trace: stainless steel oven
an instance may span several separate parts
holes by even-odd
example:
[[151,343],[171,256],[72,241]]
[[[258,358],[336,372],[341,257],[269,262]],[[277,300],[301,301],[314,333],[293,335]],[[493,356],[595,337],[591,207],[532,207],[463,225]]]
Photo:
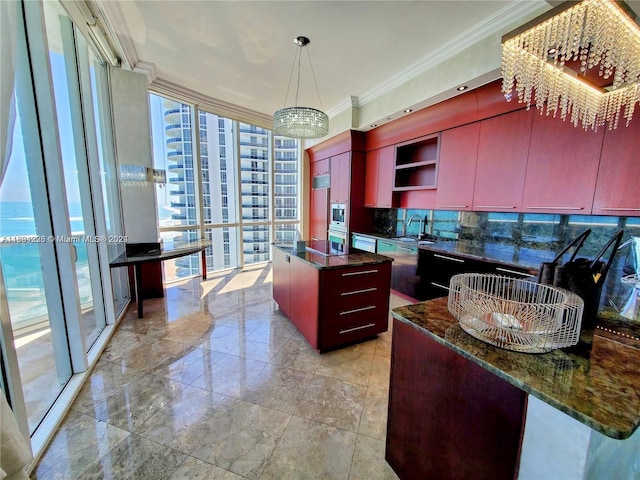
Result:
[[345,254],[346,252],[348,241],[348,233],[346,229],[340,228],[330,227],[328,231],[329,253],[334,254]]
[[330,211],[330,222],[331,226],[335,226],[344,227],[346,226],[346,204],[332,203]]

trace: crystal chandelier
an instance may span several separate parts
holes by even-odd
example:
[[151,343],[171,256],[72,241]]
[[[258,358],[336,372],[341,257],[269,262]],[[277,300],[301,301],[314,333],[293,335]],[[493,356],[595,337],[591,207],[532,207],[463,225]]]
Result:
[[[556,116],[558,112],[563,121],[568,117],[575,127],[580,122],[585,130],[589,128],[595,130],[607,123],[609,129],[617,128],[622,109],[627,126],[631,120],[636,103],[640,102],[640,27],[612,0],[584,0],[579,3],[567,2],[558,6],[546,14],[503,37],[502,77],[503,81],[502,91],[510,101],[515,88],[519,102],[526,103],[528,109],[533,103],[542,112]],[[598,68],[598,75],[610,83],[605,89],[584,82],[591,68]],[[577,73],[568,66],[576,63],[580,66]]]
[[[274,130],[275,134],[293,138],[317,138],[322,137],[328,134],[328,116],[323,112],[314,108],[298,106],[298,97],[300,81],[300,62],[302,54],[302,49],[308,45],[310,41],[307,37],[299,36],[294,41],[299,48],[294,56],[294,61],[285,98],[285,108],[276,111],[274,115]],[[297,81],[295,99],[295,106],[291,107],[286,107],[286,103],[288,96],[296,61],[297,61]],[[307,50],[310,65],[319,99],[320,97],[310,57]]]

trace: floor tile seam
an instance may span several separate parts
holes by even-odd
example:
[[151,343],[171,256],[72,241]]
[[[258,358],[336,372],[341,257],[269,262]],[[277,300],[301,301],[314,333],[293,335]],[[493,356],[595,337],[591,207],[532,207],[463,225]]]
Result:
[[[127,382],[119,384],[117,389],[116,389],[108,395],[103,396],[98,400],[96,400],[92,397],[91,405],[94,406],[98,403],[106,402],[110,398],[120,393],[128,386],[142,378],[142,377],[148,373],[137,369],[130,368],[141,374]],[[74,408],[78,411],[82,413],[87,413],[75,407],[80,400],[79,399],[81,393],[80,391],[73,401],[70,408]],[[85,384],[86,386],[90,381],[90,377]],[[131,367],[124,367],[129,368]]]
[[[145,372],[140,376],[139,376],[133,381],[123,385],[121,388],[109,395],[103,399],[98,401],[98,404],[106,402],[110,399],[121,393],[128,386],[143,378],[146,375],[152,376],[161,380],[167,380],[171,382],[180,384],[180,389],[176,389],[176,392],[167,400],[169,401],[173,400],[179,393],[179,392],[183,390],[182,386],[186,384],[177,380],[172,380],[166,377],[149,372]],[[96,416],[90,415],[100,421],[103,421]],[[89,413],[78,410],[82,413],[88,414]],[[117,426],[108,422],[104,422],[112,425]],[[96,405],[95,401],[92,405]]]
[[[260,480],[263,474],[275,452],[280,444],[281,441],[284,436],[287,429],[291,423],[292,418],[293,419],[294,415],[289,413],[289,418],[287,422],[287,425],[283,428],[282,432],[277,439],[274,447],[271,451],[267,459],[264,463],[262,468],[258,476],[258,480]],[[269,407],[264,407],[267,408]]]
[[272,363],[273,358],[269,360],[268,364],[274,367],[279,368],[293,370],[293,371],[305,374],[315,375],[317,371],[317,367],[314,372],[311,372],[307,370],[301,370],[301,369],[286,365],[287,364],[280,364]]
[[335,380],[347,383],[361,387],[365,387],[365,389],[368,385],[368,375],[367,378],[367,383],[359,383],[347,380],[345,380],[339,377],[331,376],[320,373],[319,374],[316,370],[315,376],[323,377],[323,378]]

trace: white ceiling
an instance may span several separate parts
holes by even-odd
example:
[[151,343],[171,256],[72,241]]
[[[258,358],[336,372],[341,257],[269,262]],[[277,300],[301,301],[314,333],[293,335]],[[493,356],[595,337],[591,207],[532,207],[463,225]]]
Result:
[[[442,58],[492,34],[499,40],[501,35],[551,7],[545,0],[398,1],[167,1],[134,0],[102,3],[109,23],[117,35],[129,66],[150,65],[159,81],[170,82],[217,100],[269,116],[285,105],[285,96],[296,49],[293,39],[301,34],[310,38],[309,52],[315,73],[323,109],[333,116],[350,105],[353,96],[360,107],[374,101],[388,90],[429,69]],[[320,107],[308,64],[303,56],[299,104],[314,107]],[[294,86],[286,106],[293,105]],[[468,80],[473,80],[479,72],[469,71]],[[381,115],[395,113],[384,110]],[[397,107],[389,104],[387,110]]]

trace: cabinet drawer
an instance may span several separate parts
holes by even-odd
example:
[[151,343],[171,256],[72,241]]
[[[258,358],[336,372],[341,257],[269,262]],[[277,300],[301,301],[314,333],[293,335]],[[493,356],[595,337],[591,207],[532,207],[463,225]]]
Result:
[[320,332],[320,351],[325,350],[337,346],[353,342],[374,336],[387,330],[388,326],[388,317],[386,316],[384,320],[376,322],[372,321],[364,321],[359,324],[355,324],[351,326],[340,326],[327,329]]
[[387,303],[386,294],[387,290],[381,290],[375,285],[372,286],[359,289],[348,288],[343,287],[342,291],[334,290],[329,294],[323,293],[321,308],[323,317],[345,316],[344,312],[348,312],[363,309],[374,311],[370,306],[382,306]]
[[327,313],[321,316],[320,325],[321,330],[334,327],[350,328],[367,324],[379,322],[383,318],[388,318],[388,308],[385,308],[387,302],[374,301],[367,303],[362,303],[352,308],[339,308],[331,314]]
[[343,269],[327,270],[322,272],[322,284],[323,290],[322,294],[331,296],[342,293],[346,291],[353,291],[375,287],[383,290],[385,286],[390,280],[390,264],[386,263]]

